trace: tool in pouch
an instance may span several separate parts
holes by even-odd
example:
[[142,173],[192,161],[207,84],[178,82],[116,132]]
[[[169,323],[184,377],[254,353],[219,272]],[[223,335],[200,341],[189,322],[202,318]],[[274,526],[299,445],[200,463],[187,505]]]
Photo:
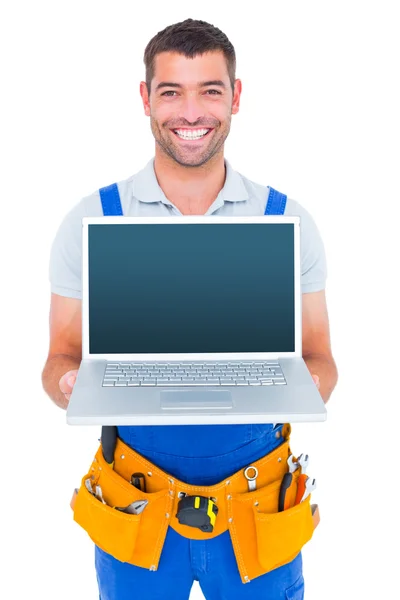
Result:
[[[182,494],[178,507],[178,511],[176,516],[180,524],[196,527],[203,531],[208,533],[213,531],[218,512],[218,508],[213,498],[209,498],[202,496],[190,496]],[[251,492],[256,489],[256,480],[258,476],[258,469],[254,466],[249,466],[244,471],[244,475],[248,482],[248,488]]]
[[255,466],[251,465],[244,470],[244,475],[248,482],[248,491],[252,491],[256,490],[256,482],[258,475],[258,470]]
[[306,489],[306,483],[308,478],[306,474],[306,470],[308,466],[309,460],[308,455],[301,454],[298,458],[298,462],[301,470],[297,485],[297,491],[296,495],[295,504],[299,504],[302,500]]
[[146,488],[145,477],[143,473],[139,472],[136,472],[131,475],[131,484],[138,489],[144,492],[146,492]]
[[[297,489],[295,501],[295,505],[305,501],[308,496],[316,489],[316,479],[310,479],[305,473],[309,463],[309,459],[308,455],[301,454],[297,460],[297,464],[296,468],[300,467],[300,473],[297,484]],[[292,459],[291,463],[294,467],[293,461]],[[289,457],[288,464],[289,460],[293,457]]]
[[[103,457],[112,469],[114,466],[114,457],[117,440],[118,438],[116,426],[102,426],[101,441]],[[142,499],[144,500],[137,500],[125,507],[120,507],[114,506],[115,509],[121,512],[138,515],[144,510],[148,503],[148,500]],[[136,472],[131,475],[131,484],[135,487],[144,492],[146,491],[145,480],[144,474]],[[101,494],[101,488],[97,485],[95,489],[99,489]],[[105,505],[105,502],[101,495],[101,499]]]
[[287,498],[287,493],[293,481],[293,474],[299,466],[294,457],[291,453],[287,461],[289,471],[284,474],[281,484],[279,492],[278,505],[278,513],[288,509],[289,507],[286,502]]
[[116,426],[103,426],[101,433],[101,443],[103,456],[106,462],[113,468],[114,466],[114,457],[118,434]]
[[281,512],[290,508],[287,502],[287,493],[293,481],[293,473],[300,467],[300,474],[297,479],[297,487],[294,505],[297,505],[305,500],[316,487],[316,479],[311,479],[305,474],[309,461],[308,455],[301,454],[297,459],[292,455],[290,455],[287,461],[289,470],[284,476],[281,483],[278,502],[278,512]]
[[197,496],[182,495],[178,505],[178,510],[176,516],[180,524],[198,528],[202,531],[209,533],[213,531],[219,509],[213,499],[202,496]]
[[[148,504],[148,500],[138,500],[133,502],[125,508],[115,507],[118,510],[130,514],[140,514]],[[131,475],[131,484],[138,489],[145,493],[146,491],[145,477],[143,473],[139,472],[136,472]]]
[[[103,426],[100,440],[101,442],[103,458],[112,469],[114,466],[114,456],[117,440],[117,427],[113,426]],[[124,513],[138,515],[146,508],[149,500],[141,499],[133,502],[125,507],[112,506],[112,508]],[[103,497],[102,488],[98,485],[93,486],[89,477],[84,483],[87,490],[104,505],[108,505]],[[146,491],[145,478],[143,473],[136,472],[131,475],[131,484],[135,487],[144,492]],[[71,501],[71,507],[74,507],[78,490],[75,488],[73,497]]]
[[[201,496],[193,496],[183,495],[179,503],[176,516],[180,524],[196,527],[205,532],[212,532],[214,527],[216,518],[218,511],[218,507],[212,499]],[[107,463],[113,468],[114,463],[114,456],[117,439],[117,428],[114,426],[102,426],[101,440],[103,456]],[[148,504],[148,500],[139,500],[134,502],[125,508],[115,507],[118,510],[130,514],[140,514]],[[143,473],[136,472],[131,475],[131,484],[140,490],[146,492],[145,478]]]
[[[212,532],[218,512],[218,508],[213,499],[197,496],[192,497],[186,496],[180,500],[178,507],[178,512],[176,516],[181,524],[186,524],[192,526],[198,527],[205,532]],[[256,482],[258,475],[258,468],[252,465],[244,469],[243,473],[248,483],[248,490],[252,491],[256,490]]]

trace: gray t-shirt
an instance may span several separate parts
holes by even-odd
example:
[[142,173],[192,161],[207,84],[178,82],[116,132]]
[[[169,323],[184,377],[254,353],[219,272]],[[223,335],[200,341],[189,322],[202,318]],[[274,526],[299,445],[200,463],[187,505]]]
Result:
[[[57,232],[51,249],[49,275],[52,292],[62,296],[81,299],[82,295],[81,277],[82,273],[82,218],[88,216],[103,216],[102,207],[98,190],[79,201],[68,213],[63,220]],[[118,182],[123,214],[129,216],[160,217],[181,215],[180,211],[168,200],[159,185],[155,174],[153,157],[142,170],[125,180]],[[270,188],[251,181],[232,169],[229,163],[225,158],[226,174],[225,183],[214,202],[205,214],[220,216],[256,216],[264,214]],[[315,223],[310,214],[297,202],[288,198],[284,215],[300,217],[301,245],[301,285],[302,293],[316,292],[325,288],[327,272],[323,242]]]

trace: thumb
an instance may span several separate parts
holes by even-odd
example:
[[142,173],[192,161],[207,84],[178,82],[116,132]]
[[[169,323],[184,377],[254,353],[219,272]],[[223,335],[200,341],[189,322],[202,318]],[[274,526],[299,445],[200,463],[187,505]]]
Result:
[[71,392],[76,380],[77,371],[75,370],[71,370],[73,371],[69,371],[62,376],[59,381],[59,385],[60,389],[64,394],[71,393]]
[[70,375],[67,380],[68,385],[72,388],[76,380],[76,376],[74,375]]
[[320,388],[320,379],[318,375],[313,374],[312,377],[318,389]]

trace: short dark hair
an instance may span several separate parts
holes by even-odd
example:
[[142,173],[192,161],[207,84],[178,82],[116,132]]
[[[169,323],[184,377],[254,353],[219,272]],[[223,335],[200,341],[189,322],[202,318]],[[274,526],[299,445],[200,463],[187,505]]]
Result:
[[189,58],[193,58],[206,52],[217,51],[222,51],[225,57],[232,90],[234,92],[234,86],[236,67],[236,60],[235,51],[233,46],[225,34],[218,28],[204,21],[200,20],[187,19],[184,21],[168,26],[153,37],[147,45],[144,54],[144,61],[146,69],[146,83],[149,95],[150,94],[151,82],[154,76],[155,68],[155,56],[163,52],[177,52]]

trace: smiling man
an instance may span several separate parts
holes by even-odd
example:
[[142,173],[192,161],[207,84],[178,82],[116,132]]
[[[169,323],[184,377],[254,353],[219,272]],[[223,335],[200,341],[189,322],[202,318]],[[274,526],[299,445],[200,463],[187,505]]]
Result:
[[235,80],[228,70],[224,52],[212,50],[190,57],[171,51],[160,50],[156,40],[152,40],[146,50],[145,59],[148,69],[146,83],[141,82],[140,89],[146,116],[150,116],[151,128],[156,141],[154,168],[158,182],[165,194],[182,214],[205,214],[223,187],[226,178],[223,150],[224,143],[230,131],[231,115],[238,113],[241,90],[241,80]]
[[[146,82],[141,82],[140,89],[145,115],[150,117],[151,128],[155,141],[155,155],[142,170],[117,184],[123,213],[128,216],[209,215],[224,216],[263,215],[270,191],[266,186],[253,182],[234,170],[224,156],[224,143],[230,131],[232,115],[238,113],[241,93],[241,81],[235,77],[236,62],[234,48],[222,31],[207,22],[188,19],[160,31],[149,43],[145,51]],[[228,529],[219,536],[190,539],[169,528],[166,535],[157,571],[120,561],[96,546],[96,568],[101,600],[187,600],[194,580],[198,580],[207,600],[223,598],[236,599],[300,600],[304,594],[301,552],[284,564],[253,579],[246,586],[242,582]],[[285,439],[283,425],[168,426],[118,427],[118,437],[157,467],[186,483],[203,487],[214,485],[278,449]],[[53,244],[50,263],[51,297],[49,354],[43,372],[43,387],[55,403],[66,409],[81,359],[81,219],[85,216],[99,216],[103,214],[99,195],[97,191],[79,202],[63,220]],[[326,267],[323,244],[315,224],[308,212],[296,201],[288,199],[284,214],[301,216],[301,273],[303,324],[303,357],[326,403],[337,382],[337,372],[331,349],[325,293]]]

